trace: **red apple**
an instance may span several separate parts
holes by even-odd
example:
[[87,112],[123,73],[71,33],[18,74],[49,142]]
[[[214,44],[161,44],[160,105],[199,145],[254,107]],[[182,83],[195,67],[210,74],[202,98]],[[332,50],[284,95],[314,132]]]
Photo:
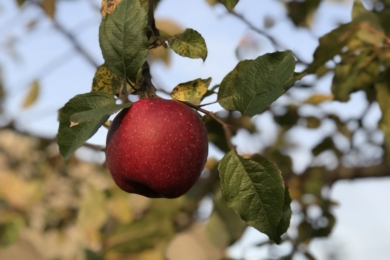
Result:
[[122,110],[114,119],[108,132],[106,144],[106,160],[108,168],[118,186],[129,193],[134,193],[153,198],[163,197],[168,198],[175,198],[184,194],[194,185],[203,169],[208,156],[208,142],[206,129],[199,116],[188,106],[177,101],[158,98],[144,98],[134,103],[130,108]]

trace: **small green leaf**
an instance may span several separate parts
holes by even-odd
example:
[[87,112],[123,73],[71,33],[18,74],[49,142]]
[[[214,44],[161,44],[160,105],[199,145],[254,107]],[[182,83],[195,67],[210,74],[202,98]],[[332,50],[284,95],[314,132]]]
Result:
[[93,120],[99,119],[106,116],[109,116],[114,113],[123,108],[127,108],[131,106],[133,104],[130,102],[122,104],[115,104],[115,103],[103,106],[98,108],[76,113],[72,115],[71,115],[70,119],[71,123],[71,127],[80,124],[80,123],[89,122]]
[[196,105],[200,105],[202,97],[207,93],[207,91],[212,79],[210,78],[206,79],[202,79],[198,78],[198,79],[180,84],[173,89],[171,93],[171,97],[177,100],[190,102],[191,103]]
[[108,68],[117,75],[127,78],[135,82],[138,70],[140,69],[146,60],[148,49],[148,42],[146,33],[147,19],[147,13],[141,5],[140,0],[122,0],[116,7],[112,14],[107,14],[100,24],[99,33],[99,40],[105,62]]
[[124,78],[116,75],[111,70],[110,71],[104,63],[103,65],[99,66],[94,76],[92,84],[92,91],[98,91],[107,93],[115,95],[117,95],[130,92],[132,91],[131,87],[126,83]]
[[88,122],[81,123],[75,127],[70,127],[71,122],[70,119],[71,115],[80,112],[87,111],[115,103],[115,99],[112,95],[102,92],[92,92],[89,93],[78,95],[68,101],[60,111],[59,120],[60,121],[57,140],[61,154],[66,160],[70,157],[74,151],[80,147],[84,142],[94,135],[101,126],[105,123],[109,116],[107,115],[100,118],[96,118]]
[[290,50],[284,52],[277,52],[263,55],[254,60],[248,60],[242,61],[235,67],[233,71],[229,73],[221,83],[220,91],[223,93],[219,95],[219,101],[223,107],[232,109],[231,98],[233,98],[234,107],[242,113],[251,116],[261,113],[265,109],[274,101],[284,93],[295,81],[299,79],[299,75],[294,75],[295,60]]
[[238,213],[243,220],[249,225],[268,235],[268,237],[277,243],[281,242],[280,237],[286,223],[287,215],[282,219],[284,208],[286,203],[284,186],[280,171],[274,164],[259,156],[256,156],[250,159],[246,159],[239,157],[233,150],[224,156],[219,165],[222,191],[228,206]]
[[174,35],[173,37],[168,40],[169,45],[171,49],[179,55],[184,57],[193,58],[200,58],[203,60],[205,60],[207,56],[207,47],[204,38],[196,31],[192,29],[186,29],[183,33]]
[[238,0],[220,0],[221,3],[227,8],[229,12],[233,11],[233,9],[237,4],[240,1]]
[[39,82],[37,81],[33,81],[31,85],[30,84],[30,89],[28,93],[23,102],[22,107],[25,109],[31,107],[36,101],[39,95],[39,88],[40,90]]

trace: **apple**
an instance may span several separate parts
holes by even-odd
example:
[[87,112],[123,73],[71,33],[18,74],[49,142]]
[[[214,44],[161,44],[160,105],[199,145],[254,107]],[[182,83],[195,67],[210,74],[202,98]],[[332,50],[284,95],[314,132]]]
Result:
[[198,114],[191,108],[181,102],[159,98],[145,98],[136,102],[129,108],[123,110],[115,117],[108,131],[106,143],[106,160],[107,166],[116,184],[126,192],[134,193],[153,198],[175,198],[184,194],[192,187],[199,177],[207,160],[208,152],[208,142],[206,129]]

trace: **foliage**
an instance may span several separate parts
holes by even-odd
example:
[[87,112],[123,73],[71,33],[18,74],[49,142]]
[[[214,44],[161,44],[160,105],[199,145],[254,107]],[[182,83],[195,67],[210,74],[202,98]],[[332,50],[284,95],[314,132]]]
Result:
[[[266,235],[271,239],[260,246],[284,243],[291,243],[292,249],[284,258],[290,259],[300,251],[309,259],[313,259],[306,246],[313,238],[329,236],[336,221],[332,211],[334,205],[326,191],[335,182],[342,179],[387,176],[390,157],[390,117],[388,101],[390,97],[390,29],[389,25],[390,9],[388,1],[377,1],[381,6],[368,11],[359,0],[353,2],[352,21],[340,25],[320,38],[311,63],[306,63],[289,50],[264,54],[252,60],[243,60],[216,85],[210,86],[211,78],[193,80],[178,84],[170,93],[171,97],[190,106],[203,115],[210,143],[226,155],[219,161],[210,157],[205,167],[205,172],[193,188],[184,196],[174,200],[158,199],[152,200],[123,192],[115,186],[105,168],[100,165],[80,161],[73,153],[82,146],[87,146],[99,153],[102,148],[84,143],[106,122],[110,115],[123,108],[131,106],[129,95],[133,98],[156,96],[160,91],[153,85],[149,62],[159,58],[167,61],[168,49],[186,58],[207,60],[208,52],[206,42],[200,33],[193,29],[180,30],[175,23],[173,33],[156,26],[152,9],[159,1],[134,0],[102,1],[102,20],[99,30],[99,42],[105,62],[99,66],[93,79],[91,92],[74,96],[59,112],[58,150],[55,140],[35,137],[18,131],[12,121],[2,128],[0,138],[0,233],[0,259],[8,259],[22,249],[35,259],[180,259],[180,241],[186,241],[186,253],[196,251],[198,259],[222,259],[227,256],[225,249],[239,240],[248,224]],[[294,171],[290,151],[297,151],[299,144],[292,144],[288,137],[298,128],[320,133],[324,122],[330,122],[334,127],[333,132],[325,135],[310,147],[312,162],[300,173]],[[244,131],[252,137],[261,134],[253,120],[261,114],[270,115],[277,127],[276,140],[268,143],[254,154],[242,154],[231,140]],[[284,1],[287,15],[295,26],[304,28],[309,26],[322,1]],[[326,110],[325,105],[348,102],[353,92],[364,92],[367,104],[360,117],[342,118],[339,114]],[[239,18],[278,47],[278,42],[265,31],[258,29],[234,10],[239,1],[212,1],[208,0],[209,4],[224,7],[227,13]],[[370,109],[378,104],[382,114],[377,130],[367,127],[364,122]],[[22,105],[27,108],[36,103],[40,86],[35,78]],[[200,203],[205,200],[212,200],[213,210],[206,223],[198,216]],[[333,77],[329,93],[316,93],[313,84],[328,76]],[[39,6],[51,20],[55,20],[56,1],[46,0]],[[214,112],[204,109],[204,98],[213,96],[224,111]],[[290,223],[291,213],[290,202],[296,202],[301,217],[297,224]],[[363,134],[367,141],[363,146],[358,146],[353,139],[359,134]],[[293,98],[294,90],[304,94],[305,98],[301,100]],[[314,217],[307,212],[316,207],[321,213]],[[0,99],[7,98],[0,81]],[[364,151],[367,147],[379,151],[371,155]],[[288,228],[296,230],[296,237],[286,233]],[[372,138],[379,130],[384,140]],[[319,112],[306,114],[307,107]],[[20,6],[27,6],[23,1],[17,1]],[[325,158],[333,158],[330,166]],[[297,73],[297,64],[304,68]],[[283,95],[285,102],[276,101]],[[307,75],[316,78],[311,83]],[[156,50],[163,51],[158,56]]]

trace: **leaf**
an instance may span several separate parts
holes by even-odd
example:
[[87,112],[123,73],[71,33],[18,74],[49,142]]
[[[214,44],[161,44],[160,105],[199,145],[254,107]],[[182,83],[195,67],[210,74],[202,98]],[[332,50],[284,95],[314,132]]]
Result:
[[90,249],[86,249],[84,250],[85,254],[85,259],[88,260],[104,260],[104,258],[97,253],[93,251],[90,250]]
[[135,82],[138,70],[140,69],[146,60],[146,57],[148,49],[148,42],[146,34],[147,17],[147,13],[138,0],[124,0],[119,3],[112,14],[108,14],[101,22],[99,30],[99,40],[105,62],[108,68],[117,75],[127,78]]
[[202,79],[198,78],[198,79],[180,84],[173,89],[171,93],[171,97],[174,99],[182,101],[186,101],[196,105],[200,105],[202,98],[207,92],[207,91],[212,79],[210,78],[206,79]]
[[357,22],[353,22],[344,24],[333,30],[319,39],[319,45],[313,54],[314,58],[313,62],[310,64],[306,70],[309,73],[316,73],[317,70],[323,66],[327,61],[331,59],[336,55],[340,53],[342,49],[348,42],[352,38],[354,34],[357,30]]
[[296,26],[309,27],[310,27],[314,12],[315,12],[320,4],[321,0],[313,0],[309,1],[290,1],[286,3],[286,6],[288,11],[288,15],[293,22]]
[[229,207],[236,211],[247,224],[268,235],[268,237],[277,243],[281,242],[280,237],[282,228],[278,226],[283,214],[285,203],[285,190],[280,171],[276,166],[262,157],[258,156],[248,159],[240,158],[233,150],[224,156],[219,165],[221,184],[223,195]]
[[57,140],[61,155],[66,159],[68,159],[74,151],[80,147],[83,143],[95,134],[100,127],[110,117],[107,115],[100,118],[96,118],[88,122],[81,123],[75,127],[70,127],[70,116],[79,112],[87,111],[115,103],[115,99],[112,95],[102,92],[92,92],[90,93],[78,95],[68,101],[60,111],[59,120],[60,121]]
[[168,39],[169,46],[174,52],[181,56],[191,58],[200,58],[204,61],[207,56],[207,47],[204,39],[201,34],[196,31],[192,29],[186,29],[183,33],[174,35],[172,38]]
[[103,18],[105,18],[107,14],[112,14],[114,11],[116,7],[122,0],[102,0],[101,5],[101,14]]
[[39,95],[40,86],[38,80],[37,82],[36,80],[31,83],[29,92],[28,93],[23,102],[22,107],[25,109],[31,107],[36,101]]
[[239,1],[240,0],[220,0],[221,3],[227,8],[229,12],[233,11],[233,9]]
[[253,116],[260,113],[279,97],[294,83],[293,79],[294,75],[295,60],[290,50],[285,52],[277,52],[263,55],[254,60],[248,60],[242,61],[234,68],[233,72],[230,72],[221,83],[220,91],[222,91],[225,102],[223,105],[227,107],[232,108],[229,95],[232,95],[234,107],[242,113],[251,116]]
[[[227,110],[236,110],[233,100],[234,89],[235,83],[239,74],[239,69],[234,69],[225,76],[220,85],[218,93],[218,99],[217,97],[218,102],[221,106]],[[238,68],[239,67],[241,63],[239,63],[236,68]]]
[[246,228],[247,227],[244,221],[231,209],[227,206],[225,200],[222,199],[220,192],[216,194],[214,201],[214,208],[212,213],[207,223],[206,228],[206,234],[212,244],[219,248],[224,249],[228,246],[234,243],[239,239],[240,239]]
[[289,227],[292,214],[291,206],[290,205],[292,200],[291,200],[287,186],[285,189],[284,198],[285,199],[283,208],[282,215],[280,222],[279,222],[277,227],[278,231],[278,234],[284,234],[287,230]]
[[379,81],[375,84],[375,88],[377,95],[377,100],[382,113],[382,116],[379,122],[379,127],[382,131],[384,135],[384,148],[387,162],[390,162],[390,108],[389,104],[390,96],[390,80],[389,71],[384,71],[381,75]]
[[46,14],[48,16],[52,19],[54,19],[55,12],[56,8],[56,0],[43,0],[42,3],[42,8]]
[[332,101],[334,98],[333,94],[313,94],[304,101],[305,104],[317,105],[327,101]]
[[378,61],[373,59],[365,52],[364,52],[356,58],[353,62],[344,64],[338,64],[335,69],[335,72],[332,84],[332,91],[335,100],[344,101],[348,101],[350,93],[360,90],[371,88],[371,86],[377,78],[380,72],[380,66]]
[[25,3],[25,0],[16,0],[16,2],[19,8],[20,7]]
[[73,125],[77,125],[81,123],[88,122],[108,116],[115,113],[116,112],[123,108],[127,108],[131,106],[133,104],[130,102],[122,104],[115,104],[115,103],[103,106],[98,108],[76,113],[72,115],[71,115],[70,119],[71,123],[71,128],[73,122]]
[[104,225],[108,218],[107,205],[106,199],[104,193],[91,186],[90,185],[87,195],[83,197],[80,203],[80,207],[77,218],[77,224],[84,232],[87,237],[92,237],[100,232],[100,228]]
[[116,75],[111,70],[110,71],[104,63],[103,65],[99,66],[94,76],[92,84],[92,91],[98,91],[116,95],[128,93],[132,91],[132,88],[126,83],[124,78]]

